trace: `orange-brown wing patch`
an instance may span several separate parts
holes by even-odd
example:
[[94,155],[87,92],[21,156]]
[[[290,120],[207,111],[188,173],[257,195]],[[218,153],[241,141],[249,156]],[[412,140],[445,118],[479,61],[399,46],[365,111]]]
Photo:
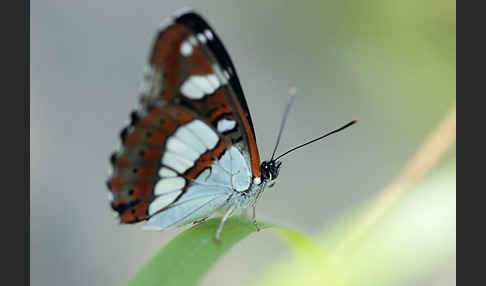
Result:
[[122,176],[116,175],[118,176],[113,176],[112,178],[108,180],[108,188],[111,190],[109,191],[115,192],[120,191],[123,186],[123,180]]
[[157,39],[153,47],[150,59],[150,64],[152,68],[161,73],[161,77],[154,79],[163,81],[158,83],[162,86],[158,95],[167,101],[171,100],[174,96],[178,94],[180,85],[191,75],[205,75],[213,73],[210,59],[201,46],[194,46],[190,55],[185,56],[180,53],[181,45],[191,37],[197,41],[192,32],[182,25],[178,24],[174,24],[169,26],[158,34]]
[[246,114],[243,111],[240,104],[236,102],[235,106],[242,122],[247,138],[247,142],[250,154],[251,160],[251,166],[253,177],[260,178],[260,161],[258,149],[256,144],[256,140],[253,133],[251,128],[247,120]]
[[118,155],[114,155],[112,162],[114,172],[107,184],[114,197],[112,204],[112,208],[118,212],[122,223],[133,223],[148,218],[148,207],[155,197],[153,193],[154,185],[159,178],[157,173],[161,165],[161,160],[167,139],[181,126],[195,119],[194,115],[190,112],[178,106],[172,105],[150,109],[147,113],[139,118],[122,132],[123,151]]
[[184,173],[184,177],[188,179],[194,179],[203,171],[207,168],[212,166],[215,160],[219,159],[224,152],[228,147],[221,139],[216,146],[211,150],[209,150],[202,154],[199,158],[195,163],[193,167],[189,169]]
[[[162,69],[163,73],[163,79],[169,89],[175,92],[183,79],[181,76],[181,62],[182,60],[180,52],[180,47],[182,43],[191,33],[189,30],[182,25],[178,24],[173,24],[168,27],[159,33],[155,42],[150,59],[150,63],[153,67]],[[164,94],[164,98],[170,98],[170,94]]]
[[193,52],[192,53],[188,58],[189,58],[190,74],[193,75],[205,75],[212,74],[213,70],[210,63],[208,55],[204,52],[201,46],[198,46],[193,48]]
[[219,87],[214,93],[209,96],[205,97],[205,103],[209,110],[209,113],[206,118],[208,122],[215,123],[217,119],[224,115],[229,115],[232,113],[232,109],[229,103],[225,97],[224,92],[222,87]]
[[149,202],[145,201],[141,201],[136,204],[126,209],[121,212],[120,217],[120,221],[123,223],[134,223],[142,220],[146,218],[148,213]]

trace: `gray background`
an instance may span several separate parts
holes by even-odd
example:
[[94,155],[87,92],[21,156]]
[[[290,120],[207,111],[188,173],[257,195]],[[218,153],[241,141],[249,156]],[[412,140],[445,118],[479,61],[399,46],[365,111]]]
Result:
[[[31,2],[31,72],[31,244],[31,285],[123,285],[144,262],[179,231],[155,232],[142,231],[139,226],[120,226],[110,210],[105,182],[108,168],[108,157],[118,143],[118,134],[138,100],[138,89],[152,38],[160,22],[179,8],[189,6],[200,12],[218,33],[233,59],[250,108],[262,159],[267,158],[272,151],[282,111],[288,96],[289,86],[297,86],[297,99],[285,129],[279,153],[354,119],[360,119],[359,125],[297,152],[285,160],[276,187],[267,191],[258,204],[258,217],[290,225],[309,233],[319,232],[335,218],[371,199],[398,174],[406,161],[451,105],[456,93],[407,97],[412,90],[401,90],[401,79],[413,76],[410,69],[401,71],[400,63],[382,61],[370,51],[375,36],[360,32],[359,15],[369,12],[334,2],[296,4],[291,1],[143,1],[77,1],[45,0]],[[287,253],[286,247],[274,236],[264,232],[253,236],[239,244],[204,278],[201,285],[246,285],[254,281],[272,264]],[[455,285],[455,263],[449,263],[432,276],[425,276],[416,283],[421,285]],[[383,72],[392,64],[399,65],[391,73]],[[429,79],[416,79],[425,86]]]

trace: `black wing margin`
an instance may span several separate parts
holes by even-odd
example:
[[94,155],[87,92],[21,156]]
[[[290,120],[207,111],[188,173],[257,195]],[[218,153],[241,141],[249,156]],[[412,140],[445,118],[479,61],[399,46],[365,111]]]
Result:
[[229,82],[236,95],[237,99],[243,110],[254,135],[255,133],[251,117],[247,103],[238,77],[236,73],[236,70],[229,55],[221,41],[215,32],[202,17],[193,11],[188,11],[181,14],[176,17],[175,22],[183,25],[190,29],[195,34],[203,33],[208,29],[214,37],[213,40],[207,42],[206,45],[218,62],[224,69],[229,71],[231,75]]

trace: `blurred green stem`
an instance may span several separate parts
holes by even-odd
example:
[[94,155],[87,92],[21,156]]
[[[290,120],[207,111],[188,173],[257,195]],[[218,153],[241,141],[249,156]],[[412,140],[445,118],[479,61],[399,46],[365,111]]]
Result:
[[352,231],[334,250],[329,257],[338,257],[343,249],[357,242],[388,210],[392,208],[397,201],[414,185],[432,169],[437,165],[447,152],[454,144],[456,136],[456,106],[454,106],[438,126],[428,137],[412,158],[408,162],[403,170],[396,180],[386,187],[371,208]]

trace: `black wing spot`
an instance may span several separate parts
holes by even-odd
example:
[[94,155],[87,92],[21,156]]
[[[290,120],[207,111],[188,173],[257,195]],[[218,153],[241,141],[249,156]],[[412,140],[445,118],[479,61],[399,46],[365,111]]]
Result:
[[120,136],[122,143],[125,143],[126,138],[128,135],[128,127],[125,127],[125,129],[124,127],[120,133]]
[[116,162],[117,158],[117,153],[115,152],[113,152],[110,157],[110,162],[112,166],[114,166]]
[[130,115],[131,121],[131,125],[134,126],[139,122],[140,118],[137,112],[136,111],[132,111]]
[[134,206],[140,202],[141,200],[137,199],[139,200],[135,200],[128,203],[124,203],[116,205],[113,203],[111,203],[111,205],[112,209],[118,212],[118,213],[122,213],[126,210]]

